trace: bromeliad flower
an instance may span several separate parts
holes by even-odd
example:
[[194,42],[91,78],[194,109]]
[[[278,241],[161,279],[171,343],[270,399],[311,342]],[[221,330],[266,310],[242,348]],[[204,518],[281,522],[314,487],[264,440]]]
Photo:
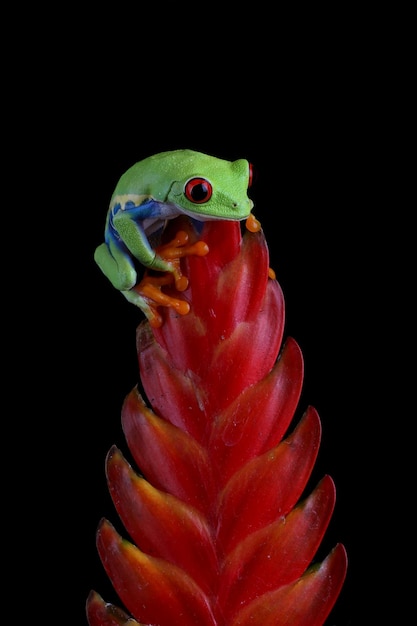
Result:
[[[335,508],[335,486],[330,476],[324,476],[310,493],[305,492],[320,446],[321,424],[316,410],[309,405],[297,424],[292,425],[303,383],[303,358],[296,340],[284,337],[285,307],[281,288],[269,266],[269,253],[263,231],[252,220],[252,230],[241,228],[242,221],[208,220],[198,229],[192,217],[174,217],[165,232],[164,250],[177,250],[175,280],[162,273],[148,294],[141,286],[141,302],[148,318],[137,327],[137,349],[142,394],[138,384],[126,397],[122,410],[122,426],[135,468],[114,445],[106,458],[106,473],[110,493],[126,532],[121,536],[111,522],[103,518],[97,532],[97,550],[123,608],[108,603],[95,591],[90,592],[86,607],[89,626],[322,626],[336,602],[346,576],[347,560],[344,546],[338,543],[322,562],[313,561]],[[185,280],[186,287],[178,294],[178,280]],[[156,287],[160,296],[152,301]]]

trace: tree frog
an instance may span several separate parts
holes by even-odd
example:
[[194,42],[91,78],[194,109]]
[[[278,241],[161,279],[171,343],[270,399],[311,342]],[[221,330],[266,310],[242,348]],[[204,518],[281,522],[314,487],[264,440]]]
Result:
[[[169,297],[161,292],[161,286],[174,279],[177,290],[183,291],[189,283],[181,274],[179,268],[179,258],[189,254],[205,255],[209,248],[202,242],[188,246],[186,233],[180,233],[176,240],[165,246],[152,247],[151,243],[163,229],[167,221],[184,214],[197,221],[216,220],[252,220],[252,224],[258,223],[251,214],[253,202],[246,194],[252,182],[252,165],[245,159],[229,161],[187,149],[180,149],[156,154],[136,163],[121,176],[112,195],[105,223],[104,242],[97,247],[94,254],[95,261],[108,279],[128,300],[140,308],[156,327],[160,321],[154,306],[172,306],[182,314],[188,313],[189,307],[184,301]],[[137,261],[147,270],[158,270],[167,274],[156,277],[148,275],[138,284]]]

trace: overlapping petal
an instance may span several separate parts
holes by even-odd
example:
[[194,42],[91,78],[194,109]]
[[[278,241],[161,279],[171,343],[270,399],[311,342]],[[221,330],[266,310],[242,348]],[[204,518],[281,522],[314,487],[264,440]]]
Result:
[[236,614],[228,626],[322,626],[331,611],[344,583],[346,573],[347,559],[346,550],[342,544],[337,544],[331,552],[323,562],[313,566],[300,578],[260,597]]
[[174,616],[178,624],[185,626],[194,626],[198,624],[216,626],[209,599],[191,577],[180,568],[162,559],[147,555],[117,533],[113,526],[106,520],[102,520],[97,533],[97,548],[107,573],[116,591],[124,604],[133,616],[149,624],[172,624]]
[[[227,553],[249,534],[272,523],[276,520],[285,518],[299,499],[309,479],[318,451],[321,433],[321,424],[317,413],[313,407],[309,408],[293,433],[278,445],[252,460],[237,471],[220,493],[219,502],[217,539]],[[264,506],[258,506],[261,501]]]
[[225,560],[221,578],[220,603],[227,608],[227,616],[230,620],[238,609],[264,593],[281,587],[298,579],[309,565],[320,543],[333,511],[335,496],[333,482],[329,477],[325,477],[308,498],[285,516],[279,517],[275,522],[252,533],[237,545],[232,552],[228,554]]
[[[113,447],[109,453],[106,464],[107,474],[111,494],[120,518],[135,544],[143,551],[150,555],[162,558],[180,567],[191,576],[206,592],[213,587],[218,568],[215,548],[208,519],[197,510],[171,495],[155,488],[146,480],[135,472],[117,448]],[[205,567],[200,566],[205,562]]]

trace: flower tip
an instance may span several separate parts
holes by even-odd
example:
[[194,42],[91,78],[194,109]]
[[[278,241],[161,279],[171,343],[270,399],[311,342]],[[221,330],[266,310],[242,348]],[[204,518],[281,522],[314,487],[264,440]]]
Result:
[[87,600],[87,604],[89,604],[96,601],[101,599],[101,598],[100,594],[93,589],[91,589],[88,595]]
[[112,461],[113,457],[119,453],[119,449],[118,448],[114,443],[109,450],[106,457],[106,462],[108,463]]
[[98,525],[97,526],[97,535],[108,525],[110,525],[110,523],[103,515],[99,521]]

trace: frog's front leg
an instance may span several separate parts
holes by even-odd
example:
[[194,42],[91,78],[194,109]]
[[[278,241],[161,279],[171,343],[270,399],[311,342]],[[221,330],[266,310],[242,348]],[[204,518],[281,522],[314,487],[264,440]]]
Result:
[[207,245],[202,242],[198,242],[194,244],[188,244],[188,235],[181,230],[173,240],[154,249],[150,245],[143,226],[143,221],[147,218],[151,218],[163,224],[164,218],[175,217],[179,214],[179,210],[172,205],[168,205],[151,200],[144,204],[132,207],[124,211],[118,211],[113,217],[112,226],[133,256],[149,270],[155,270],[169,272],[173,275],[176,289],[183,292],[188,286],[188,280],[182,275],[180,267],[180,258],[189,255],[205,255],[208,251]]
[[150,201],[145,204],[131,207],[127,210],[118,210],[113,216],[111,223],[111,227],[117,234],[131,254],[145,267],[161,271],[174,271],[172,264],[158,255],[156,251],[151,247],[144,229],[143,223],[145,219],[150,218],[156,220],[160,219],[162,225],[164,220],[159,214],[158,210],[160,206],[156,201]]
[[184,291],[188,286],[188,279],[181,273],[180,262],[181,258],[189,255],[204,256],[209,252],[207,244],[201,240],[190,244],[188,234],[181,229],[172,240],[159,246],[156,251],[159,258],[169,260],[174,271],[152,276],[147,270],[141,281],[129,291],[122,293],[128,300],[141,308],[147,317],[152,327],[159,327],[162,323],[162,318],[157,309],[161,306],[171,308],[181,315],[186,315],[190,309],[188,302],[174,296],[170,296],[162,291],[162,287],[174,284],[177,291]]

